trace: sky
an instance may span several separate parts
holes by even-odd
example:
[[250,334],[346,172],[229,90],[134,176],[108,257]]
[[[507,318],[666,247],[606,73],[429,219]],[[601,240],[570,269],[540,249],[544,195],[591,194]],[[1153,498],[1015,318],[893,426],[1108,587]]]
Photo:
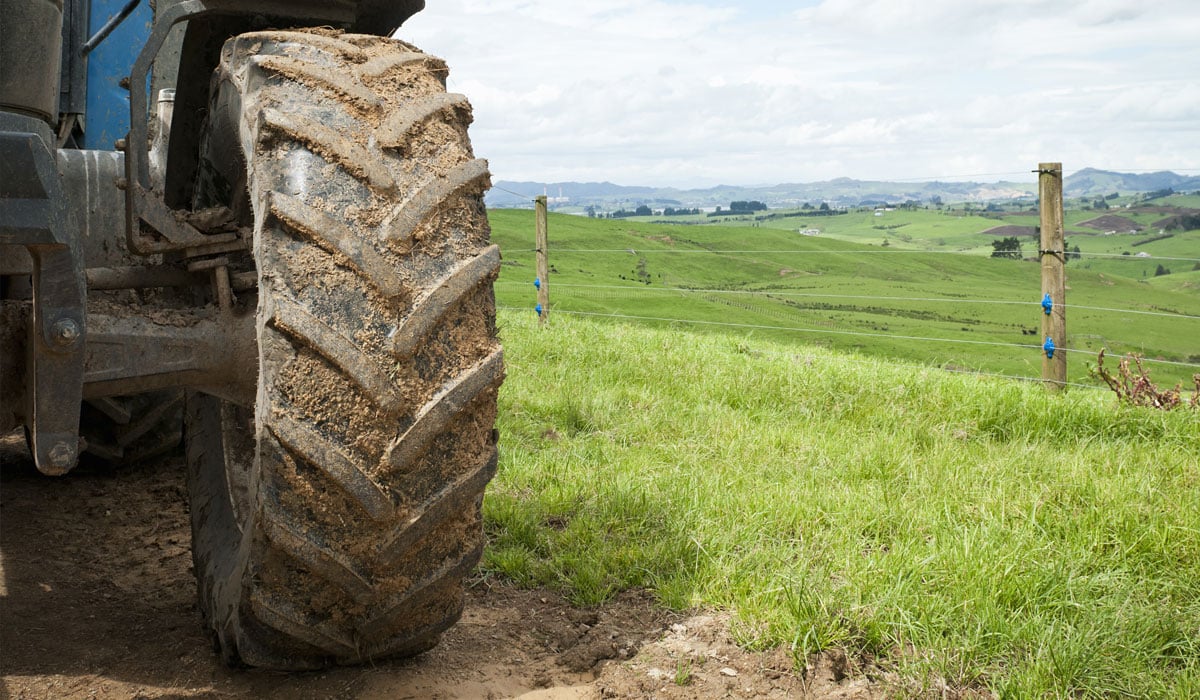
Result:
[[794,2],[695,0],[428,0],[426,9],[408,21],[397,36],[447,60],[451,70],[447,89],[467,95],[475,110],[471,136],[477,156],[488,158],[495,180],[585,181],[681,188],[819,181],[842,177],[888,180],[1032,180],[1038,162],[1062,162],[1067,174],[1086,167],[1133,172],[1164,170],[1200,175],[1200,1],[1186,0],[802,0]]

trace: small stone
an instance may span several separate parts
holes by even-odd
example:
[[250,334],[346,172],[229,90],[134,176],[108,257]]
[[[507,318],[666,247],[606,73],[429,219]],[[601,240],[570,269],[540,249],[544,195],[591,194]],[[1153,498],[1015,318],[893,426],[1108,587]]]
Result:
[[719,672],[722,675],[729,677],[735,677],[739,674],[736,670],[730,667],[722,667]]
[[687,627],[681,624],[673,624],[670,629],[673,632],[677,634],[683,634],[687,632]]

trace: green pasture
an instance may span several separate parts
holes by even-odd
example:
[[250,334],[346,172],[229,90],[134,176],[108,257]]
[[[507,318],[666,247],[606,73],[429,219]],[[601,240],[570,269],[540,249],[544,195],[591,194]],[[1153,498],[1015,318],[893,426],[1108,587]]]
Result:
[[[993,220],[920,210],[783,220],[790,226],[684,226],[550,214],[551,303],[553,312],[626,316],[640,323],[763,338],[801,345],[817,345],[953,369],[1039,378],[1042,360],[1040,270],[1036,262],[994,259],[968,246]],[[1200,320],[1183,316],[1200,316],[1200,289],[1189,283],[1168,284],[1165,278],[1119,276],[1087,257],[1068,264],[1068,306],[1068,340],[1068,381],[1092,384],[1087,365],[1103,346],[1113,353],[1138,352],[1153,360],[1200,364]],[[534,212],[526,210],[493,210],[488,214],[505,258],[496,291],[501,305],[535,312]],[[1200,231],[1140,246],[1155,255],[1200,249]],[[1152,377],[1162,384],[1190,383],[1195,368],[1151,363]],[[791,225],[824,227],[820,236],[800,236]],[[877,225],[889,225],[887,248]],[[1109,265],[1153,263],[1112,260]]]
[[[499,312],[509,377],[500,392],[500,468],[483,504],[488,545],[482,570],[526,584],[555,586],[579,604],[598,603],[629,587],[647,588],[669,607],[733,610],[737,640],[750,649],[785,648],[801,670],[813,652],[840,647],[854,660],[889,671],[887,690],[895,697],[960,697],[978,690],[1000,697],[1200,697],[1200,422],[1194,412],[1120,408],[1107,390],[1050,393],[1037,384],[957,375],[923,366],[816,348],[811,337],[748,338],[557,314],[541,329],[530,309]],[[972,294],[1001,285],[1022,263],[970,268],[964,259],[878,263],[851,258],[826,263],[811,276],[840,279],[846,268],[872,272],[860,288],[919,289],[941,264],[948,279],[970,270],[978,281],[953,287]],[[557,245],[609,245],[638,235],[623,227],[580,225],[556,218],[550,221]],[[555,255],[561,279],[627,274],[634,260]],[[650,296],[589,301],[596,308],[682,315],[685,305]],[[707,282],[730,280],[767,263],[721,258],[718,264],[681,271]],[[529,278],[527,262],[509,246],[505,280]],[[501,242],[519,222],[493,211]],[[508,290],[501,297],[518,307],[532,307],[531,295]],[[585,302],[556,289],[568,309]]]

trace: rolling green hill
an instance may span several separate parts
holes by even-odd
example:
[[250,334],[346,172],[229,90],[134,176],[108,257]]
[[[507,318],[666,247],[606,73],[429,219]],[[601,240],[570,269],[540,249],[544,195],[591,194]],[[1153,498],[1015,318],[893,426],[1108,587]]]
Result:
[[[628,220],[599,220],[552,214],[550,218],[552,308],[557,313],[616,315],[659,326],[681,325],[708,331],[770,338],[797,344],[813,344],[956,369],[1039,378],[1042,354],[1039,266],[1032,262],[988,258],[991,237],[979,233],[994,225],[1025,222],[1018,216],[999,221],[970,214],[917,210],[778,220],[752,225],[679,226]],[[1092,384],[1086,366],[1102,346],[1114,353],[1139,352],[1151,359],[1200,365],[1200,320],[1181,316],[1200,316],[1200,291],[1185,281],[1175,285],[1152,279],[1157,258],[1135,259],[1137,251],[1157,256],[1200,257],[1200,231],[1133,246],[1133,242],[1153,236],[1072,236],[1067,242],[1089,252],[1106,252],[1119,257],[1072,260],[1068,274],[1068,314],[1069,382]],[[492,209],[488,215],[505,256],[497,291],[500,305],[534,310],[533,211]],[[1189,382],[1195,368],[1167,364],[1150,364],[1158,383]],[[821,227],[819,236],[800,236],[796,228]],[[1068,229],[1075,230],[1081,218],[1068,217]],[[1025,255],[1035,254],[1036,245],[1029,241]]]

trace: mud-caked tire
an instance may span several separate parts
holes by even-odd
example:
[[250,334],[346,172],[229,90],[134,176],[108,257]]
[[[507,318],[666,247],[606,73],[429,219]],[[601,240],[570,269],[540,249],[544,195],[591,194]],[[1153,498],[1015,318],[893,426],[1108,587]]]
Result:
[[201,608],[225,659],[231,663],[292,670],[416,654],[430,648],[462,612],[463,581],[480,558],[483,539],[480,512],[483,489],[496,470],[496,395],[505,370],[497,338],[492,283],[500,267],[499,250],[491,244],[481,195],[489,183],[486,162],[474,158],[466,132],[471,110],[463,97],[445,93],[445,64],[402,42],[367,35],[273,31],[243,35],[226,42],[215,74],[194,205],[230,207],[253,230],[258,299],[236,301],[256,318],[259,368],[255,405],[236,405],[204,394],[189,394],[185,413],[194,556]]

